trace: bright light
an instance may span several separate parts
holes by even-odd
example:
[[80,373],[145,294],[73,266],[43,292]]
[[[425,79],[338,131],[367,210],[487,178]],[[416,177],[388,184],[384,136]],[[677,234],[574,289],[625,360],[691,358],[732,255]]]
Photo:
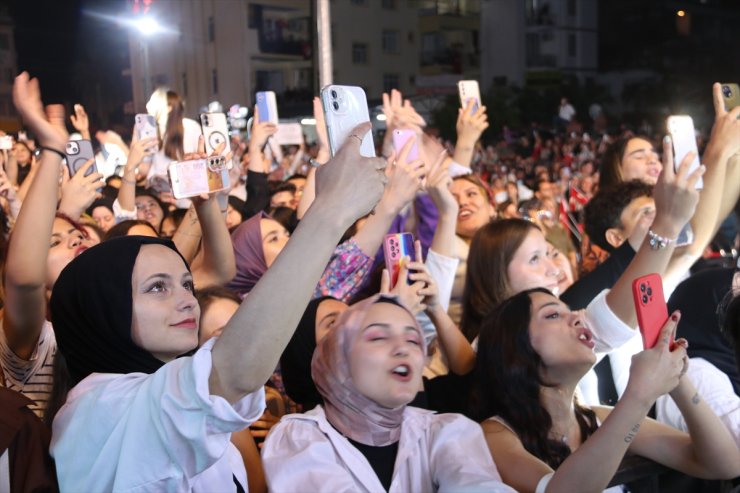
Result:
[[686,15],[685,11],[681,10],[677,11],[677,16],[680,17],[684,17]]
[[137,28],[143,35],[148,36],[156,33],[162,31],[162,28],[158,22],[154,18],[150,17],[144,17],[134,21]]
[[381,113],[376,116],[376,119],[379,121],[386,121],[386,115]]
[[300,122],[301,125],[316,125],[316,120],[313,118],[302,118]]

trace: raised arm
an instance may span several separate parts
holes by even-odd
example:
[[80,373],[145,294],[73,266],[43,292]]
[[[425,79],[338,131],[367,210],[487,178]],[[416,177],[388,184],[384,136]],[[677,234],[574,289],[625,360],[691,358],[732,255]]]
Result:
[[59,186],[59,173],[67,138],[64,122],[64,108],[60,105],[49,105],[44,113],[37,79],[30,79],[25,71],[16,78],[13,88],[14,103],[25,124],[37,137],[42,147],[59,151],[42,150],[38,171],[30,187],[9,242],[5,271],[5,308],[3,320],[3,327],[9,347],[21,358],[28,359],[32,354],[45,319],[47,279],[47,257],[49,252]]
[[78,221],[87,208],[97,199],[102,195],[96,190],[102,186],[102,174],[98,172],[91,173],[85,177],[85,174],[95,163],[94,159],[90,159],[82,166],[77,171],[74,176],[68,178],[68,172],[66,168],[63,171],[65,175],[61,189],[61,198],[58,209],[62,213],[76,221]]
[[[664,166],[655,188],[654,195],[656,210],[656,215],[650,230],[653,234],[666,239],[675,240],[683,226],[688,222],[695,210],[699,195],[693,186],[703,173],[703,166],[689,175],[689,169],[693,153],[686,156],[679,167],[678,172],[674,172],[671,141],[667,136],[664,140]],[[649,236],[642,243],[635,256],[608,294],[606,300],[611,310],[628,326],[635,327],[637,322],[631,290],[632,281],[640,276],[655,272],[664,275],[675,247],[673,242],[661,247],[650,240]]]
[[73,126],[81,135],[83,139],[88,140],[92,140],[91,135],[89,129],[89,119],[87,114],[84,108],[81,104],[75,104],[73,108],[74,114],[70,115],[70,119]]
[[459,114],[456,126],[457,134],[457,140],[453,157],[454,161],[470,169],[475,146],[481,135],[489,126],[485,106],[481,106],[474,111],[475,100],[469,100],[464,108],[459,109]]
[[[328,137],[323,108],[320,99],[314,96],[313,103],[313,112],[316,123],[317,143],[319,147],[316,162],[322,164],[326,163],[330,157],[330,152],[328,142]],[[315,197],[315,167],[312,166],[308,173],[303,192],[296,211],[297,218],[300,220],[311,205]]]
[[121,180],[121,184],[117,196],[119,204],[124,211],[136,211],[135,198],[135,188],[138,180],[137,169],[146,157],[152,156],[156,152],[156,148],[158,141],[156,137],[138,140],[137,132],[134,130],[130,149]]
[[216,194],[211,194],[207,200],[194,200],[195,209],[202,233],[203,261],[193,272],[193,279],[196,287],[225,284],[236,275],[236,263],[230,235],[223,216],[219,208],[218,200]]
[[[212,351],[212,368],[209,383],[211,393],[222,396],[232,402],[262,386],[272,373],[284,348],[289,340],[338,241],[349,226],[357,219],[368,213],[376,204],[383,191],[385,160],[377,158],[362,158],[359,153],[360,138],[350,138],[335,157],[317,171],[316,198],[283,250],[228,323]],[[360,137],[370,131],[371,125],[366,123],[352,131]]]

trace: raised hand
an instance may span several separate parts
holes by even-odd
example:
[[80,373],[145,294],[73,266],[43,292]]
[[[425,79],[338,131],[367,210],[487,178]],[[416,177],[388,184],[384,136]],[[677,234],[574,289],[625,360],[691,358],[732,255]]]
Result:
[[661,330],[658,341],[652,349],[645,350],[633,356],[632,361],[629,380],[626,392],[638,399],[649,406],[660,396],[670,392],[678,385],[681,378],[686,372],[688,368],[688,358],[685,347],[685,340],[679,340],[671,347],[671,340],[681,316],[679,311],[673,313]]
[[728,112],[725,108],[722,92],[721,84],[714,82],[713,89],[713,101],[715,112],[715,120],[707,147],[716,147],[722,150],[722,153],[728,156],[734,155],[740,153],[740,105]]
[[448,213],[452,213],[456,216],[459,208],[458,204],[451,192],[449,188],[452,182],[452,179],[449,174],[449,162],[446,151],[442,150],[437,157],[426,178],[426,184],[425,188],[441,214]]
[[273,135],[277,132],[277,126],[269,121],[263,122],[260,120],[258,107],[255,106],[249,146],[250,149],[258,149],[261,151],[266,144],[269,137]]
[[15,78],[13,89],[13,102],[25,124],[37,137],[42,146],[52,148],[64,153],[68,135],[65,125],[63,104],[48,105],[44,110],[37,78],[30,79],[28,72],[23,72]]
[[73,110],[74,108],[74,114],[70,115],[70,119],[73,126],[82,136],[83,138],[88,140],[90,139],[89,124],[89,119],[87,114],[84,108],[81,104],[75,104]]
[[90,159],[82,166],[77,171],[71,178],[62,185],[59,210],[65,213],[75,220],[79,218],[86,209],[91,205],[94,200],[101,197],[101,193],[96,190],[103,185],[102,179],[103,177],[102,173],[95,172],[85,176],[85,174],[94,164],[94,159]]
[[361,156],[359,151],[363,136],[372,130],[370,122],[366,122],[354,128],[350,136],[332,159],[327,163],[318,168],[316,174],[316,197],[314,204],[328,207],[335,212],[335,217],[348,227],[357,219],[369,213],[375,206],[382,195],[387,178],[384,173],[386,166],[386,160],[382,158],[369,158]]
[[488,119],[485,106],[481,106],[474,112],[475,101],[472,99],[467,102],[465,107],[459,109],[456,127],[458,141],[469,142],[474,143],[478,141],[481,135],[489,126]]
[[699,198],[699,193],[695,188],[695,184],[704,173],[705,169],[703,165],[689,174],[690,165],[695,157],[695,152],[689,152],[684,158],[680,164],[677,171],[674,171],[674,160],[671,139],[666,137],[663,143],[663,169],[659,177],[654,190],[654,197],[656,209],[656,216],[652,229],[662,236],[669,238],[676,238],[685,224],[689,222],[695,211]]
[[388,161],[391,165],[386,168],[389,180],[384,192],[383,201],[387,204],[388,208],[396,214],[409,202],[414,199],[415,195],[422,187],[422,181],[426,172],[426,167],[424,162],[418,159],[410,162],[407,161],[409,152],[416,141],[416,137],[411,137],[404,145],[397,158],[392,154]]

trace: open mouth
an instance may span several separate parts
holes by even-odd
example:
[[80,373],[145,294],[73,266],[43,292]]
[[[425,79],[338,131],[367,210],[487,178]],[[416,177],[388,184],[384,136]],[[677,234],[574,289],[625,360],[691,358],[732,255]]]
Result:
[[399,380],[406,381],[410,380],[412,374],[411,370],[409,366],[405,364],[402,364],[395,367],[391,372],[392,375]]
[[594,349],[595,345],[592,332],[588,328],[584,328],[580,333],[578,337],[579,341],[591,349]]
[[473,213],[473,212],[469,210],[465,209],[463,210],[461,210],[458,215],[458,219],[462,220],[466,220],[467,219],[474,214]]

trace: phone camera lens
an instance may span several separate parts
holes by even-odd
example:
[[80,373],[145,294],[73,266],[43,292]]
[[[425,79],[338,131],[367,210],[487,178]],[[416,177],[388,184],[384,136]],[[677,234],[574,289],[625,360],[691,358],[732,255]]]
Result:
[[640,290],[641,292],[645,292],[646,288],[645,284],[640,284]]
[[339,103],[335,101],[334,101],[332,105],[335,110],[339,110]]
[[732,91],[730,87],[726,85],[725,84],[722,88],[723,95],[727,98],[733,97],[732,96]]
[[648,287],[647,290],[647,294],[648,296],[652,296],[653,292],[652,293],[652,288]]
[[332,98],[336,99],[338,96],[337,92],[335,90],[331,90],[331,94]]
[[642,301],[645,305],[648,301],[648,297],[647,295],[643,295],[642,297]]

